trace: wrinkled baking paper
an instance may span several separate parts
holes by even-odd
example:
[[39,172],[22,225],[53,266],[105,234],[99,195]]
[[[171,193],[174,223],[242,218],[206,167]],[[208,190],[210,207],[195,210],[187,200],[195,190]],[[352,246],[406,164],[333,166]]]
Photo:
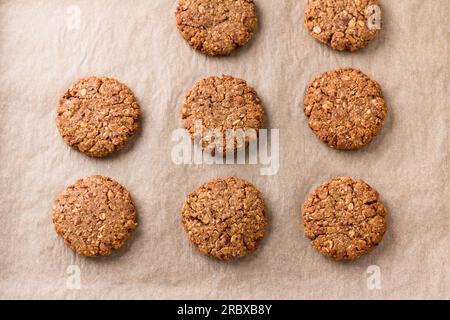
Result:
[[[450,74],[448,17],[450,2],[446,0],[381,0],[384,22],[380,35],[367,49],[354,53],[339,53],[315,41],[303,26],[304,0],[258,0],[259,29],[250,43],[230,57],[210,58],[192,50],[179,35],[175,25],[176,0],[70,0],[2,0],[0,4],[0,227],[0,298],[97,298],[284,299],[341,298],[358,299],[449,298],[449,213],[449,78]],[[174,133],[180,127],[179,108],[186,91],[204,76],[228,74],[245,79],[256,89],[265,107],[270,138],[279,133],[279,168],[270,164],[178,164],[173,160]],[[185,196],[209,178],[233,175],[249,180],[261,190],[267,203],[271,229],[257,251],[245,259],[224,263],[202,256],[189,242],[180,222],[180,210]],[[362,178],[378,190],[389,211],[389,228],[381,244],[371,253],[355,262],[341,263],[323,257],[315,251],[304,236],[300,220],[300,208],[308,192],[330,178],[342,175]],[[301,107],[305,86],[318,74],[342,66],[359,68],[382,85],[390,114],[380,136],[368,147],[354,152],[335,151],[320,142],[309,129]],[[54,232],[51,216],[52,203],[59,192],[77,179],[92,174],[108,175],[130,189],[139,212],[139,226],[127,246],[110,257],[94,259],[76,256]],[[134,91],[142,107],[142,129],[120,154],[104,159],[92,159],[68,147],[59,135],[55,123],[55,110],[61,95],[76,79],[89,75],[107,75],[123,81]]]

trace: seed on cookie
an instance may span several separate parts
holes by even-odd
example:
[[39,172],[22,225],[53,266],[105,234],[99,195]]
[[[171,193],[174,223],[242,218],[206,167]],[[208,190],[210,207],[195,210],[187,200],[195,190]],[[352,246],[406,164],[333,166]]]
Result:
[[81,79],[71,86],[60,100],[57,110],[57,126],[61,135],[70,146],[90,156],[97,157],[105,157],[122,148],[137,130],[140,112],[140,108],[132,91],[125,85],[114,79],[103,77],[90,77]]
[[186,96],[180,109],[180,113],[184,126],[191,136],[193,140],[198,141],[202,148],[214,154],[216,150],[221,154],[233,153],[237,150],[246,147],[251,141],[256,139],[259,131],[264,126],[264,110],[262,104],[255,91],[244,80],[228,76],[209,77],[196,83]]
[[385,103],[380,85],[358,70],[350,68],[342,68],[322,74],[311,82],[307,88],[304,100],[304,112],[308,119],[309,126],[321,141],[333,148],[344,150],[358,149],[370,143],[381,129],[387,116],[388,109]]
[[75,182],[59,194],[53,205],[53,221],[56,231],[64,240],[67,245],[77,253],[84,256],[105,256],[111,254],[113,250],[121,248],[136,226],[136,209],[129,192],[117,182],[107,177],[101,176],[91,176]]
[[210,56],[224,55],[228,55],[236,49],[243,46],[250,40],[257,25],[257,21],[256,6],[253,0],[179,0],[178,6],[176,10],[176,20],[177,26],[184,39],[188,42],[190,46]]
[[354,260],[371,251],[382,239],[387,227],[387,210],[379,198],[378,192],[362,180],[353,180],[347,176],[330,180],[309,194],[303,206],[302,214],[305,236],[309,238],[314,248],[324,255],[339,260]]
[[222,260],[243,257],[255,250],[260,239],[264,237],[267,226],[267,220],[264,201],[260,193],[255,186],[244,180],[233,177],[227,177],[223,179],[216,179],[208,182],[199,187],[196,191],[189,194],[186,198],[181,212],[182,216],[182,222],[190,240],[198,249],[203,254]]
[[305,25],[312,36],[319,41],[328,45],[337,50],[342,51],[346,50],[353,51],[366,47],[370,41],[374,39],[379,31],[379,27],[369,27],[369,22],[373,16],[374,12],[370,9],[378,5],[378,0],[342,0],[338,1],[320,0],[309,0],[305,10],[304,19]]

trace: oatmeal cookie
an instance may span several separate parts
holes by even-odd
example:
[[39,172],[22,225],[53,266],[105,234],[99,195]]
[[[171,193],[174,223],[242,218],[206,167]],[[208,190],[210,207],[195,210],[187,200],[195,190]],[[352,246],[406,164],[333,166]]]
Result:
[[180,112],[184,127],[188,130],[193,140],[197,140],[202,148],[214,154],[216,150],[224,155],[228,152],[233,153],[237,150],[246,146],[257,137],[258,131],[264,126],[264,110],[262,104],[255,91],[243,80],[229,76],[211,77],[198,81],[186,96],[181,107]]
[[265,213],[265,205],[261,195],[255,186],[244,180],[232,177],[221,179],[216,179],[208,182],[186,197],[182,211],[182,222],[191,242],[204,254],[222,260],[227,260],[245,256],[256,249],[258,241],[266,234],[267,220]]
[[104,77],[88,77],[78,81],[68,89],[60,101],[57,111],[57,126],[61,135],[69,145],[90,156],[97,157],[104,157],[122,148],[138,128],[138,121],[140,113],[140,108],[131,90],[117,80]]
[[66,188],[57,198],[53,206],[53,221],[56,231],[64,240],[69,247],[79,254],[85,256],[105,256],[111,254],[114,249],[120,248],[129,237],[132,230],[136,228],[136,210],[129,192],[117,182],[104,176],[91,176],[77,181],[72,185]]
[[180,0],[176,12],[176,20],[177,26],[184,39],[194,48],[210,56],[227,55],[236,49],[243,46],[250,40],[257,25],[257,19],[256,6],[253,0]]
[[383,126],[388,110],[384,100],[380,85],[358,70],[347,68],[342,68],[322,74],[314,80],[307,88],[304,100],[304,113],[308,118],[309,126],[321,141],[333,148],[344,150],[358,149],[370,143]]
[[338,1],[320,0],[309,0],[305,10],[304,21],[307,28],[311,35],[319,41],[328,45],[337,50],[342,51],[346,50],[353,51],[366,47],[371,40],[375,38],[379,31],[379,27],[368,24],[375,12],[373,8],[378,5],[378,0],[342,0]]
[[354,260],[371,251],[382,239],[387,227],[387,211],[382,202],[379,201],[379,193],[362,180],[355,181],[348,177],[341,177],[327,182],[318,188],[309,195],[303,207],[303,223],[306,236],[311,239],[312,245],[323,255],[332,257],[337,260]]

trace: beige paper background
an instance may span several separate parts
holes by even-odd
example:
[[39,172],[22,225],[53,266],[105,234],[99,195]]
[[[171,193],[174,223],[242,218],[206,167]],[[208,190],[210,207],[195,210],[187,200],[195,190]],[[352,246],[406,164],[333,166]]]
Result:
[[[208,58],[190,49],[178,34],[174,20],[175,0],[82,0],[7,0],[1,0],[0,7],[0,298],[207,298],[301,299],[324,298],[376,299],[381,298],[450,298],[449,256],[450,250],[449,197],[449,78],[449,28],[450,2],[446,0],[382,0],[385,24],[379,38],[365,50],[352,54],[336,52],[314,41],[301,23],[306,0],[257,0],[260,27],[251,43],[232,57]],[[208,166],[178,166],[171,161],[170,133],[180,126],[178,108],[186,91],[201,77],[223,73],[244,78],[258,91],[268,114],[268,128],[280,128],[280,170],[276,176],[260,176],[260,165]],[[180,223],[179,211],[185,195],[210,178],[234,174],[253,182],[264,193],[270,218],[270,231],[257,252],[245,259],[228,263],[218,262],[200,255],[189,243]],[[318,255],[304,237],[300,221],[300,208],[309,190],[338,174],[362,178],[379,190],[389,210],[389,229],[381,245],[370,254],[353,263],[338,263]],[[339,66],[352,66],[362,70],[382,85],[390,110],[389,117],[381,135],[367,148],[354,152],[334,151],[319,142],[311,132],[300,107],[305,86],[317,74]],[[69,148],[60,137],[55,125],[55,108],[65,89],[78,78],[87,75],[108,75],[118,78],[135,91],[143,109],[142,130],[127,149],[110,159],[92,159]],[[51,205],[58,193],[77,179],[92,174],[103,174],[118,180],[131,191],[139,211],[139,227],[126,248],[108,258],[90,259],[76,256],[55,234],[51,220]],[[382,290],[368,290],[366,270],[371,264],[381,267]],[[68,265],[79,265],[81,273],[82,290],[69,290],[66,286]],[[81,29],[68,28],[70,5],[76,4],[81,10]]]

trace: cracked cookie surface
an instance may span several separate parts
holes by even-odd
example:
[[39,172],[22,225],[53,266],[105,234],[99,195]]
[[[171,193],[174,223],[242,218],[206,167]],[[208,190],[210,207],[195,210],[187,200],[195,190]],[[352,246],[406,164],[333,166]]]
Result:
[[53,222],[57,233],[62,236],[66,244],[77,253],[84,256],[105,256],[111,254],[113,250],[120,248],[129,237],[132,230],[136,228],[136,210],[130,194],[122,185],[112,179],[102,176],[91,176],[77,181],[60,193],[53,205]]
[[385,103],[380,85],[358,70],[347,68],[342,68],[322,74],[310,83],[306,90],[304,101],[304,112],[308,119],[309,126],[321,141],[333,148],[344,150],[358,149],[370,143],[381,129],[387,116],[388,109]]
[[236,49],[243,46],[250,40],[257,25],[257,16],[255,3],[251,0],[180,0],[176,12],[176,20],[177,26],[184,39],[188,42],[190,46],[210,56],[224,55],[228,55]]
[[218,259],[225,260],[246,256],[257,247],[258,242],[265,234],[267,226],[267,219],[265,213],[265,205],[261,195],[255,186],[244,180],[233,177],[209,181],[187,196],[182,209],[182,222],[191,242],[196,246],[201,253]]
[[228,152],[233,153],[237,150],[246,146],[257,137],[258,131],[264,126],[264,110],[262,104],[255,91],[244,80],[228,76],[209,77],[196,83],[186,96],[180,110],[180,114],[184,126],[191,136],[193,140],[197,140],[202,148],[213,153],[218,152],[224,154]]
[[307,28],[311,35],[319,41],[328,45],[337,50],[342,51],[346,50],[353,51],[366,47],[371,40],[375,38],[379,31],[377,27],[368,27],[368,22],[374,14],[373,6],[378,6],[378,0],[342,0],[338,1],[322,0],[309,0],[305,10],[304,21]]
[[328,181],[314,191],[310,193],[303,207],[303,222],[305,234],[311,240],[312,246],[325,256],[332,257],[337,260],[354,260],[371,251],[382,239],[387,227],[386,217],[387,210],[379,199],[379,193],[362,180],[355,181],[348,177],[342,177]]
[[90,156],[97,157],[104,157],[121,149],[132,136],[137,129],[140,112],[140,108],[132,91],[117,80],[105,77],[89,77],[81,79],[69,88],[61,99],[57,109],[57,128],[67,144]]

